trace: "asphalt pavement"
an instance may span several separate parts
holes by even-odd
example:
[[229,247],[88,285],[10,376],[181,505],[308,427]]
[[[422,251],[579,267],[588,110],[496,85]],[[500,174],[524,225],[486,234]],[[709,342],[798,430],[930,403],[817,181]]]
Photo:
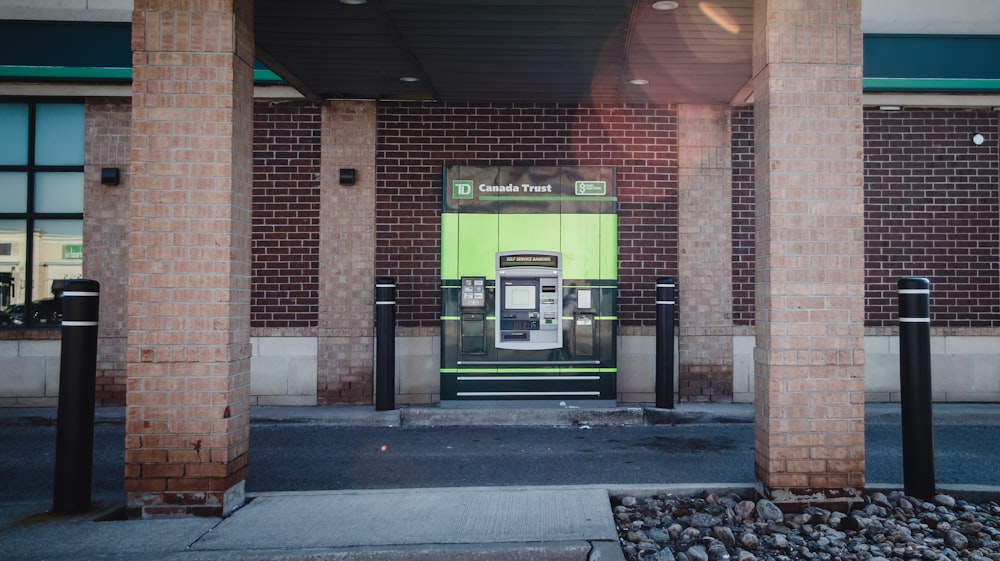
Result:
[[[750,493],[753,489],[746,484],[708,481],[685,485],[649,485],[639,488],[614,485],[582,485],[392,489],[251,493],[250,502],[226,518],[121,519],[121,505],[108,505],[83,515],[57,515],[46,512],[50,505],[39,501],[3,502],[0,506],[0,551],[6,560],[130,559],[139,561],[262,560],[441,560],[538,559],[602,561],[623,559],[610,509],[610,494],[689,493],[697,489],[735,490]],[[378,413],[370,407],[256,407],[252,412],[252,423],[259,425],[291,423],[354,426],[494,426],[542,425],[584,427],[622,425],[721,423],[736,426],[752,422],[752,405],[682,405],[673,410],[626,408],[610,410],[558,409],[458,410],[416,407]],[[1000,426],[1000,404],[945,404],[934,407],[935,426]],[[55,410],[0,409],[0,425],[12,426],[54,423]],[[865,412],[869,425],[899,426],[899,404],[870,404]],[[937,490],[973,500],[1000,497],[1000,487],[953,485]],[[98,423],[119,423],[124,418],[122,409],[98,409]],[[970,460],[984,465],[997,463],[993,446],[982,446],[982,456]],[[893,485],[871,484],[883,490]]]

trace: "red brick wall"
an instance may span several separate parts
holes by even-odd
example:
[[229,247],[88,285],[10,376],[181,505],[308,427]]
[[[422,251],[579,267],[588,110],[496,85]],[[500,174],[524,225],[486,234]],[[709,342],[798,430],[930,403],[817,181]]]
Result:
[[254,113],[254,139],[253,250],[251,327],[258,328],[316,327],[318,321],[320,162],[320,106],[309,103],[296,102],[292,103],[256,103]]
[[617,167],[619,234],[619,317],[621,325],[655,325],[654,287],[657,276],[677,275],[677,121],[674,107],[639,104],[622,106],[545,103],[523,104],[425,103],[385,102],[378,105],[377,274],[397,278],[397,319],[400,326],[439,326],[440,223],[443,164],[458,163],[474,165],[604,165]]
[[733,109],[731,117],[732,184],[732,227],[733,321],[735,325],[753,325],[755,309],[755,234],[755,180],[754,175],[755,143],[753,107]]
[[[998,119],[996,111],[919,109],[889,112],[872,109],[865,112],[866,197],[865,201],[866,259],[866,325],[873,326],[895,325],[897,316],[897,279],[908,276],[927,277],[931,283],[931,324],[940,327],[1000,327],[1000,159],[998,155]],[[986,142],[978,147],[970,139],[976,130],[985,134]]]
[[[893,327],[897,322],[897,281],[904,276],[924,276],[931,281],[931,318],[933,327],[1000,327],[1000,159],[997,140],[1000,130],[997,113],[989,110],[936,109],[906,109],[895,113],[872,109],[865,110],[865,242],[866,264],[866,326]],[[753,109],[742,109],[733,111],[733,154],[734,320],[739,324],[753,324],[754,264]],[[978,147],[971,142],[971,135],[978,130],[986,136],[986,142]]]

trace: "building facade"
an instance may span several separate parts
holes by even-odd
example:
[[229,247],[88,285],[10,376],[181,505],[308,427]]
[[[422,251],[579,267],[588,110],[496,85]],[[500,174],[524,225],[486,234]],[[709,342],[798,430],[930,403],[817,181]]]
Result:
[[853,499],[864,485],[863,403],[898,399],[895,286],[901,276],[928,277],[932,284],[934,398],[943,401],[1000,400],[1000,119],[1000,78],[991,62],[1000,51],[993,7],[969,0],[965,18],[899,17],[888,5],[850,0],[728,2],[745,20],[706,14],[720,29],[747,38],[746,85],[728,102],[692,97],[608,100],[595,73],[591,99],[443,97],[316,95],[304,73],[290,72],[273,52],[266,58],[294,88],[254,65],[254,41],[277,47],[253,12],[270,8],[266,2],[169,2],[140,0],[103,5],[6,1],[0,14],[8,42],[59,36],[92,40],[97,59],[59,63],[70,50],[0,61],[1,185],[10,196],[0,205],[0,283],[6,308],[0,331],[0,406],[49,406],[58,394],[59,317],[41,313],[59,299],[59,281],[80,276],[100,281],[102,289],[97,394],[100,405],[126,405],[126,488],[130,515],[224,514],[243,503],[250,405],[372,404],[374,285],[378,276],[396,279],[396,403],[433,405],[441,399],[441,284],[443,170],[448,165],[545,167],[597,166],[615,169],[617,237],[617,402],[648,403],[654,401],[655,282],[663,276],[677,279],[677,399],[690,402],[755,401],[757,405],[755,462],[762,489],[785,502],[805,502],[818,488],[832,501]]

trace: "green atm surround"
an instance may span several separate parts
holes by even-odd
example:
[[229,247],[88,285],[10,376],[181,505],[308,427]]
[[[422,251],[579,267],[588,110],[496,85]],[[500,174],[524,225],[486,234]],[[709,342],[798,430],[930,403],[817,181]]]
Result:
[[[441,294],[441,407],[489,407],[517,405],[607,407],[616,405],[617,379],[617,225],[614,167],[518,167],[457,165],[444,167],[444,210],[442,216]],[[500,255],[558,255],[561,337],[561,345],[543,349],[497,348]]]

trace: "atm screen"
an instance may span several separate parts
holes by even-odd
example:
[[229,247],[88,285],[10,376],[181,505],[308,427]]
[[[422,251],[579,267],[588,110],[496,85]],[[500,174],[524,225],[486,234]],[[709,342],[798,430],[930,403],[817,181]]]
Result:
[[533,285],[507,284],[504,288],[504,305],[506,309],[516,310],[523,309],[536,309],[536,287]]

